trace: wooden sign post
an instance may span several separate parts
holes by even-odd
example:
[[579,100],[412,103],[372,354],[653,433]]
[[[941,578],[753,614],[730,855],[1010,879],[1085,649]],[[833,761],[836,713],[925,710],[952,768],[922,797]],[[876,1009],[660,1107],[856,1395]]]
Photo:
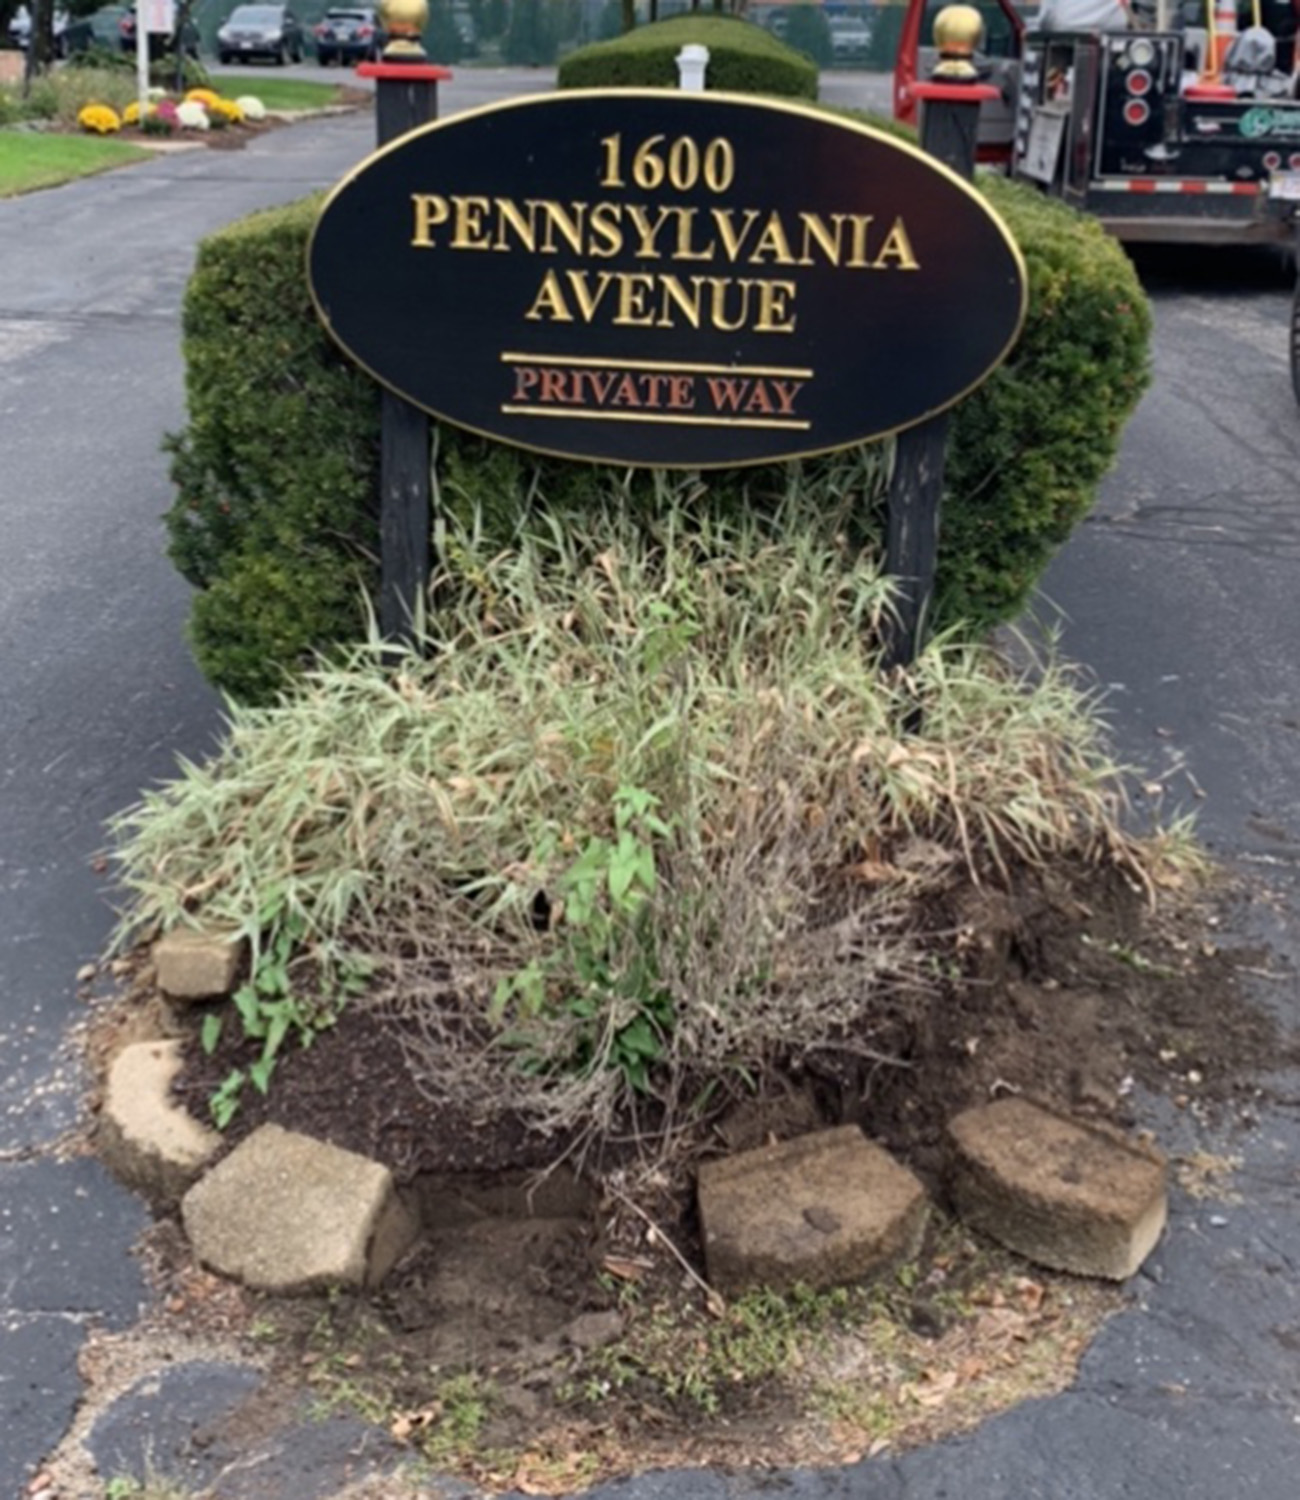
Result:
[[[887,622],[883,666],[890,669],[912,663],[924,643],[934,591],[945,454],[951,416],[945,411],[898,434],[888,506],[885,571],[899,582],[892,618]],[[914,94],[922,101],[921,147],[966,180],[973,179],[976,158],[978,114],[982,102],[999,97],[996,89],[979,83],[971,57],[984,23],[972,6],[952,6],[939,13],[934,26],[942,57],[932,82],[914,85]],[[954,340],[963,336],[960,324],[951,330]]]
[[[381,477],[379,626],[385,641],[410,642],[415,635],[429,585],[431,524],[430,431],[428,414],[385,386],[381,396]],[[376,80],[376,143],[381,148],[437,118],[437,84],[453,76],[447,68],[429,64],[417,41],[399,36],[379,62],[359,64],[357,74]]]

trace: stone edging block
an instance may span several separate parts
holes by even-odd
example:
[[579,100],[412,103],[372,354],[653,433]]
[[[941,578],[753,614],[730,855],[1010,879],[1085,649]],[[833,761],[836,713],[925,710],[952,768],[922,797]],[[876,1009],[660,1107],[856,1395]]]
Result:
[[152,951],[158,986],[172,1001],[193,1002],[226,997],[233,991],[244,956],[246,945],[243,940],[231,934],[175,929],[155,942]]
[[420,1224],[399,1197],[388,1168],[350,1151],[268,1124],[259,1127],[186,1194],[181,1205],[184,1226],[196,1256],[209,1268],[261,1290],[289,1295],[337,1286],[376,1286],[416,1239]]
[[1108,1130],[1064,1118],[1016,1096],[969,1110],[949,1122],[952,1151],[951,1184],[956,1210],[967,1224],[1044,1267],[1120,1281],[1134,1274],[1158,1241],[1167,1217],[1166,1162],[1156,1150],[1137,1145]]
[[855,1126],[846,1126],[810,1134],[701,1165],[697,1194],[710,1283],[728,1294],[759,1286],[783,1291],[799,1283],[819,1289],[868,1277],[917,1254],[930,1207],[921,1183],[881,1148],[868,1141]]
[[220,1148],[221,1137],[199,1122],[171,1098],[171,1086],[183,1063],[179,1040],[157,1040],[131,1043],[120,1050],[109,1065],[97,1129],[97,1145],[106,1165],[125,1185],[140,1191],[161,1207],[173,1208]]

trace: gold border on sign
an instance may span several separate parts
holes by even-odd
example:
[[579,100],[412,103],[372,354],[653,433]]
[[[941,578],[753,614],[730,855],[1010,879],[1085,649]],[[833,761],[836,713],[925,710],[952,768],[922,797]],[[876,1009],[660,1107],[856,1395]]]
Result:
[[[1028,304],[1028,273],[1021,251],[1000,214],[976,190],[973,184],[920,148],[893,135],[803,103],[722,92],[687,92],[671,89],[597,89],[592,88],[523,96],[483,105],[432,121],[399,137],[367,155],[329,190],[313,225],[306,247],[307,288],[324,328],[350,360],[381,386],[434,418],[491,441],[502,442],[549,457],[604,466],[662,468],[696,471],[759,466],[811,458],[892,437],[951,409],[985,381],[1007,357],[1023,330]],[[587,455],[530,444],[453,418],[413,398],[361,360],[336,332],[316,293],[310,270],[316,233],[323,216],[354,180],[383,157],[409,147],[418,138],[454,127],[467,120],[512,110],[545,109],[588,98],[603,99],[636,98],[659,102],[669,109],[691,109],[704,105],[797,115],[827,127],[862,136],[893,151],[913,157],[973,201],[999,233],[1019,274],[1020,301],[1015,324],[1001,349],[977,378],[947,400],[901,423],[817,448],[748,458],[696,461],[642,462],[605,455]],[[584,420],[585,416],[566,413],[573,420]]]
[[[596,420],[666,424],[678,426],[711,426],[741,428],[760,428],[774,430],[807,430],[812,424],[807,420],[780,421],[776,419],[681,416],[651,413],[615,412],[603,409],[561,409],[557,408],[502,405],[499,409],[503,414],[520,416],[564,418],[581,421]],[[673,467],[701,467],[682,464]],[[614,460],[597,460],[607,464]],[[755,463],[763,460],[750,460]]]

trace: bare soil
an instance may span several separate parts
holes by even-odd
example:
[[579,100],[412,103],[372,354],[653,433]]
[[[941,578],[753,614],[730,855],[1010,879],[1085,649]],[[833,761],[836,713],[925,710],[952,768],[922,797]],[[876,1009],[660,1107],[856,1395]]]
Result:
[[[537,1181],[566,1143],[536,1137],[507,1112],[488,1122],[451,1117],[420,1094],[393,1023],[358,1004],[310,1048],[284,1057],[268,1097],[250,1095],[227,1133],[231,1146],[268,1119],[382,1160],[422,1203],[430,1233],[376,1294],[277,1304],[231,1288],[215,1294],[172,1223],[160,1223],[149,1248],[163,1304],[202,1328],[205,1300],[284,1373],[385,1423],[401,1441],[485,1484],[541,1492],[664,1463],[828,1463],[949,1433],[1017,1400],[1063,1387],[1100,1321],[1124,1302],[1119,1290],[1043,1272],[971,1236],[944,1214],[944,1126],[958,1111],[1010,1091],[1064,1111],[1135,1129],[1143,1091],[1166,1093],[1179,1108],[1252,1126],[1268,1070],[1295,1059],[1295,1043],[1249,992],[1274,977],[1272,956],[1228,944],[1237,908],[1263,896],[1242,888],[1151,894],[1119,870],[1070,868],[1019,875],[1012,890],[962,885],[933,906],[934,990],[892,1038],[899,1065],[868,1068],[833,1055],[801,1073],[774,1072],[758,1095],[706,1121],[676,1161],[644,1173],[633,1151],[609,1154],[581,1183],[561,1172]],[[690,1182],[700,1157],[847,1121],[854,1121],[925,1179],[939,1208],[922,1257],[890,1283],[786,1304],[759,1297],[724,1307],[706,1296]],[[198,1015],[188,1013],[181,1099],[198,1115],[228,1070],[253,1058],[230,1036],[210,1058],[197,1046]],[[1216,1162],[1184,1164],[1198,1192],[1227,1192]]]

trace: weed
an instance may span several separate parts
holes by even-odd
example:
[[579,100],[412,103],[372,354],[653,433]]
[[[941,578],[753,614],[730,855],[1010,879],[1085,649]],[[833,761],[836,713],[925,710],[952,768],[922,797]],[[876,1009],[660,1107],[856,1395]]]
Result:
[[[258,914],[260,943],[249,980],[236,990],[232,1000],[245,1037],[261,1044],[260,1056],[246,1069],[234,1068],[217,1088],[208,1103],[217,1129],[225,1129],[239,1108],[245,1083],[251,1083],[262,1095],[267,1092],[278,1055],[286,1039],[295,1034],[302,1046],[308,1046],[319,1031],[333,1024],[340,1004],[364,989],[370,965],[359,955],[347,955],[324,967],[316,961],[320,949],[310,946],[306,915],[286,905],[282,889],[271,886]],[[295,970],[301,975],[307,969],[319,984],[322,971],[328,975],[335,998],[328,1002],[320,993],[309,999],[292,977]],[[224,1015],[216,1011],[205,1016],[200,1040],[206,1053],[214,1052],[224,1028]]]
[[443,1380],[435,1387],[430,1408],[431,1420],[421,1435],[419,1446],[423,1457],[436,1468],[462,1462],[478,1448],[481,1432],[488,1415],[492,1392],[491,1386],[476,1374],[462,1373]]
[[613,1390],[622,1390],[642,1380],[665,1398],[711,1415],[719,1412],[729,1388],[754,1386],[785,1377],[800,1367],[829,1331],[865,1314],[872,1304],[872,1294],[861,1288],[840,1288],[819,1292],[798,1286],[786,1295],[767,1290],[752,1291],[730,1303],[720,1318],[685,1314],[661,1307],[633,1320],[624,1338],[593,1356],[583,1382],[574,1386],[573,1397],[596,1405]]
[[1085,933],[1080,940],[1086,946],[1099,948],[1107,954],[1136,972],[1144,973],[1163,978],[1177,978],[1177,970],[1151,960],[1130,945],[1117,940],[1110,940],[1102,943]]

